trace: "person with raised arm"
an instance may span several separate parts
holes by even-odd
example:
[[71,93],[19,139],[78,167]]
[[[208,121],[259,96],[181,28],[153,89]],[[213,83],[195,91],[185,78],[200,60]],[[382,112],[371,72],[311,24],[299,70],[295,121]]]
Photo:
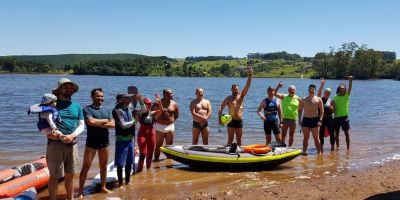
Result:
[[348,89],[347,89],[345,84],[341,83],[338,87],[335,95],[332,102],[332,106],[334,111],[334,118],[335,136],[337,149],[339,149],[339,135],[340,127],[341,127],[345,134],[347,147],[347,150],[350,150],[350,137],[349,132],[350,128],[349,115],[349,104],[352,87],[353,76],[348,76],[349,84]]
[[286,136],[288,131],[289,131],[289,140],[288,145],[290,148],[293,144],[294,139],[294,135],[296,128],[296,123],[298,119],[298,111],[301,98],[296,95],[296,88],[294,85],[290,85],[288,89],[288,94],[286,94],[278,93],[279,89],[282,88],[283,84],[281,80],[277,86],[275,90],[275,97],[276,97],[282,100],[281,106],[282,110],[282,122],[283,120],[282,127],[282,142],[285,143]]
[[218,120],[219,125],[222,125],[221,116],[222,116],[222,112],[227,105],[230,112],[229,113],[232,117],[232,121],[227,125],[228,137],[227,146],[231,145],[233,141],[235,135],[236,135],[237,145],[241,146],[242,142],[243,126],[243,101],[248,91],[252,81],[253,71],[252,67],[249,63],[247,70],[247,80],[245,86],[241,92],[239,90],[239,85],[235,84],[232,85],[231,88],[232,95],[227,96],[223,101],[219,109],[219,113]]
[[[330,98],[331,90],[330,88],[323,89],[325,84],[326,80],[322,79],[320,85],[318,92],[318,97],[321,97],[324,107],[324,115],[322,121],[322,123],[319,130],[319,136],[321,147],[321,149],[323,152],[324,138],[326,136],[326,132],[329,134],[331,147],[331,151],[335,150],[334,149],[335,139],[334,131],[333,116],[332,110],[333,110],[332,104],[331,106],[332,99]],[[322,91],[324,91],[322,97]]]

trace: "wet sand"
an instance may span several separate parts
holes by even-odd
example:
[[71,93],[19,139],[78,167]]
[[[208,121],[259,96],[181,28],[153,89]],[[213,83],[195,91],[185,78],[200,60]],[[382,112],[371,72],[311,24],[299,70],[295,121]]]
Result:
[[[275,181],[277,176],[271,179],[264,179],[256,175],[257,172],[225,173],[213,172],[206,173],[194,172],[188,168],[177,167],[175,162],[168,159],[162,162],[153,164],[156,165],[149,171],[136,174],[131,177],[131,183],[123,188],[112,188],[112,194],[105,194],[97,193],[96,188],[90,184],[92,175],[88,176],[85,189],[85,199],[328,199],[368,199],[372,200],[389,199],[400,199],[400,176],[398,176],[400,169],[400,160],[395,160],[379,164],[371,165],[367,168],[359,169],[355,169],[338,173],[326,173],[323,175],[310,178],[298,179],[290,179],[290,181],[284,182]],[[286,174],[289,168],[284,167],[279,169],[268,172],[258,172],[263,174],[278,173]],[[61,200],[64,192],[64,182],[59,183],[59,197]],[[39,199],[48,199],[48,194],[47,189],[39,193]],[[75,177],[75,194],[78,186],[78,173]],[[246,177],[250,179],[251,176],[257,176],[255,179],[245,181]],[[252,180],[255,184],[249,184]]]
[[244,190],[232,190],[213,192],[206,190],[194,193],[189,192],[171,197],[168,199],[322,199],[338,199],[346,199],[391,200],[396,200],[400,199],[400,161],[396,160],[389,163],[374,166],[366,170],[349,172],[333,177],[324,177],[313,179],[303,180],[267,188],[252,188]]

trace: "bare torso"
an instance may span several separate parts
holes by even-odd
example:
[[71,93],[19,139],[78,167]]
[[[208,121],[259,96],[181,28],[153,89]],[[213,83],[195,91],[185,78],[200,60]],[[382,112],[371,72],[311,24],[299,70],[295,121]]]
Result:
[[[161,101],[163,105],[163,111],[160,116],[156,118],[156,122],[160,124],[167,125],[174,123],[177,117],[177,104],[173,100],[167,101],[164,99],[161,100]],[[155,106],[154,110],[155,109],[160,109],[159,106]]]
[[303,99],[303,107],[304,111],[303,113],[304,117],[311,118],[317,117],[319,116],[318,111],[320,102],[322,105],[322,100],[320,97],[314,96],[308,96],[304,98]]
[[229,113],[232,117],[233,119],[237,120],[241,120],[243,117],[243,99],[240,99],[240,95],[235,96],[231,95],[227,97],[227,104],[229,109]]
[[[209,105],[210,105],[209,101],[205,99],[201,99],[201,100],[196,99],[191,102],[191,109],[194,109],[194,112],[201,116],[206,117],[209,112]],[[200,122],[204,122],[204,120],[199,117],[193,116],[193,121]]]

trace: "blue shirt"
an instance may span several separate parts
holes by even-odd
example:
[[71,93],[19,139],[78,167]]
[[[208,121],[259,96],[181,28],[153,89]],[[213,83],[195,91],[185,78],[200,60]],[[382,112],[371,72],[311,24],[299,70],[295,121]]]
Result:
[[57,100],[57,105],[56,107],[58,111],[59,115],[61,119],[61,122],[57,123],[57,128],[65,135],[69,135],[73,133],[77,127],[79,123],[79,121],[84,119],[83,116],[83,112],[81,107],[78,103],[70,101],[65,101]]

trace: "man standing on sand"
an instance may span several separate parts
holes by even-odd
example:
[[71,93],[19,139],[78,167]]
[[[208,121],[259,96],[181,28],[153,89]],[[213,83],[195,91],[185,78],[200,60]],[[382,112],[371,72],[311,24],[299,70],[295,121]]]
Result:
[[165,139],[167,145],[172,145],[173,143],[174,135],[175,131],[175,127],[174,122],[178,119],[179,115],[179,110],[178,106],[174,100],[173,102],[173,94],[172,90],[167,88],[163,90],[163,98],[161,99],[161,103],[157,103],[153,105],[153,110],[158,110],[161,112],[156,112],[156,122],[154,125],[156,132],[156,147],[154,153],[154,159],[157,163],[159,161],[160,153],[160,148],[163,144]]
[[108,128],[114,128],[115,126],[114,120],[110,111],[103,107],[104,97],[104,93],[102,88],[96,88],[91,91],[92,104],[88,106],[84,107],[83,111],[87,129],[87,134],[86,143],[82,168],[80,174],[79,180],[79,184],[78,197],[83,198],[83,189],[87,174],[91,166],[93,159],[98,151],[99,165],[100,169],[101,187],[101,193],[111,193],[106,187],[107,166],[109,153],[109,133]]
[[339,135],[340,127],[341,127],[345,134],[346,138],[347,150],[351,149],[350,148],[350,141],[349,132],[350,128],[349,119],[349,104],[350,96],[352,88],[352,84],[353,76],[349,76],[348,78],[349,82],[349,87],[346,91],[346,87],[343,83],[339,85],[338,89],[337,87],[337,92],[332,102],[332,106],[335,114],[334,116],[335,136],[336,141],[337,149],[339,149]]
[[204,97],[204,90],[201,88],[197,88],[196,91],[196,99],[192,100],[190,106],[190,111],[192,115],[193,119],[193,123],[192,134],[193,138],[192,140],[192,144],[195,145],[198,143],[198,139],[201,132],[202,140],[202,141],[204,145],[208,145],[208,137],[209,133],[208,124],[208,120],[210,117],[212,111],[210,101],[206,99],[202,98]]
[[232,117],[232,121],[227,125],[228,134],[228,138],[227,145],[231,145],[233,141],[235,134],[236,134],[237,145],[241,146],[242,136],[243,132],[242,127],[243,129],[243,102],[244,98],[248,91],[251,84],[253,72],[252,65],[248,65],[247,74],[248,77],[245,86],[241,92],[239,92],[239,86],[236,84],[232,84],[231,89],[232,95],[226,97],[222,103],[219,109],[219,115],[218,117],[219,125],[222,125],[221,118],[222,112],[226,105],[229,109],[229,113]]
[[79,90],[79,86],[66,78],[61,78],[58,82],[58,86],[52,91],[57,97],[57,109],[62,120],[57,124],[57,128],[62,132],[63,136],[55,136],[49,133],[48,138],[47,153],[46,155],[48,167],[50,173],[50,177],[48,185],[48,189],[51,200],[55,200],[57,198],[58,182],[64,168],[65,188],[67,195],[67,199],[73,199],[73,179],[74,175],[77,171],[78,149],[77,141],[76,137],[84,131],[84,119],[82,109],[78,103],[71,101],[72,95]]
[[[300,103],[299,110],[299,125],[302,126],[303,134],[304,138],[303,139],[303,155],[307,155],[307,151],[309,136],[311,131],[317,151],[318,155],[322,154],[320,142],[319,137],[319,127],[321,126],[324,113],[323,103],[321,98],[315,95],[316,86],[310,83],[308,91],[310,96],[304,97]],[[301,119],[303,108],[304,110],[304,115],[301,121],[300,117]]]
[[288,89],[288,93],[287,95],[279,93],[278,94],[279,87],[280,89],[283,85],[281,80],[275,90],[275,96],[280,99],[282,100],[282,104],[281,104],[283,120],[282,127],[282,142],[285,143],[285,139],[288,131],[289,129],[289,139],[288,146],[290,147],[293,145],[295,129],[296,129],[296,121],[298,118],[298,110],[301,99],[301,98],[296,95],[296,88],[294,85],[290,85]]

